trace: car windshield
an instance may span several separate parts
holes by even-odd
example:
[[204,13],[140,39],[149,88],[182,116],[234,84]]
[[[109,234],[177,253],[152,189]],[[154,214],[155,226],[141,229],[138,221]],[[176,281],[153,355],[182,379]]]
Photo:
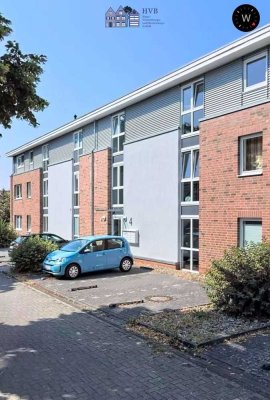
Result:
[[15,241],[15,242],[19,244],[23,242],[26,238],[25,236],[20,236],[16,238]]
[[72,252],[76,252],[83,248],[89,241],[90,240],[84,239],[78,239],[73,241],[72,241],[62,247],[61,248],[62,251]]

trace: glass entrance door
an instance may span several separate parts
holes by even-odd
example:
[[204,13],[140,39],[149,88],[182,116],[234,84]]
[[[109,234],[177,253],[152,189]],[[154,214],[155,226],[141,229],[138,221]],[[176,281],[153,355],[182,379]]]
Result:
[[112,225],[112,235],[122,236],[123,222],[123,217],[121,216],[113,216]]

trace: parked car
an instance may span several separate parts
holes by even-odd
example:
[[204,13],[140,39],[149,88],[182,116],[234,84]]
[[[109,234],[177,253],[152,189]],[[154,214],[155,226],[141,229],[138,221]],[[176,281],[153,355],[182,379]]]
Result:
[[20,245],[23,241],[27,240],[31,237],[37,237],[37,236],[44,240],[48,240],[57,245],[59,248],[64,245],[68,243],[68,240],[66,240],[59,236],[55,234],[49,233],[39,233],[35,234],[31,234],[18,236],[15,240],[11,242],[8,251],[9,255],[10,255],[12,250]]
[[76,278],[82,273],[94,271],[118,268],[123,272],[127,272],[131,270],[133,263],[133,257],[130,249],[129,244],[125,238],[118,236],[92,236],[82,237],[72,241],[67,244],[60,249],[49,253],[43,262],[43,271],[56,276],[65,276],[72,279]]

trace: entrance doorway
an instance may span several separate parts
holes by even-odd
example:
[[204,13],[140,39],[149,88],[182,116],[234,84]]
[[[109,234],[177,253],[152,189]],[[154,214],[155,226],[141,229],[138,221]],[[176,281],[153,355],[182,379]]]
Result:
[[115,214],[112,218],[112,235],[122,236],[123,226],[123,216],[115,216]]

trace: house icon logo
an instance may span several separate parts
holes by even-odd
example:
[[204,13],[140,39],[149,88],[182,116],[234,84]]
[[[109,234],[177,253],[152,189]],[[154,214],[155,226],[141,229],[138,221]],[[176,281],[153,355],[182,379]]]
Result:
[[115,13],[111,6],[105,14],[105,28],[135,27],[139,27],[140,25],[140,16],[139,12],[132,8],[128,6],[124,7],[120,6]]

